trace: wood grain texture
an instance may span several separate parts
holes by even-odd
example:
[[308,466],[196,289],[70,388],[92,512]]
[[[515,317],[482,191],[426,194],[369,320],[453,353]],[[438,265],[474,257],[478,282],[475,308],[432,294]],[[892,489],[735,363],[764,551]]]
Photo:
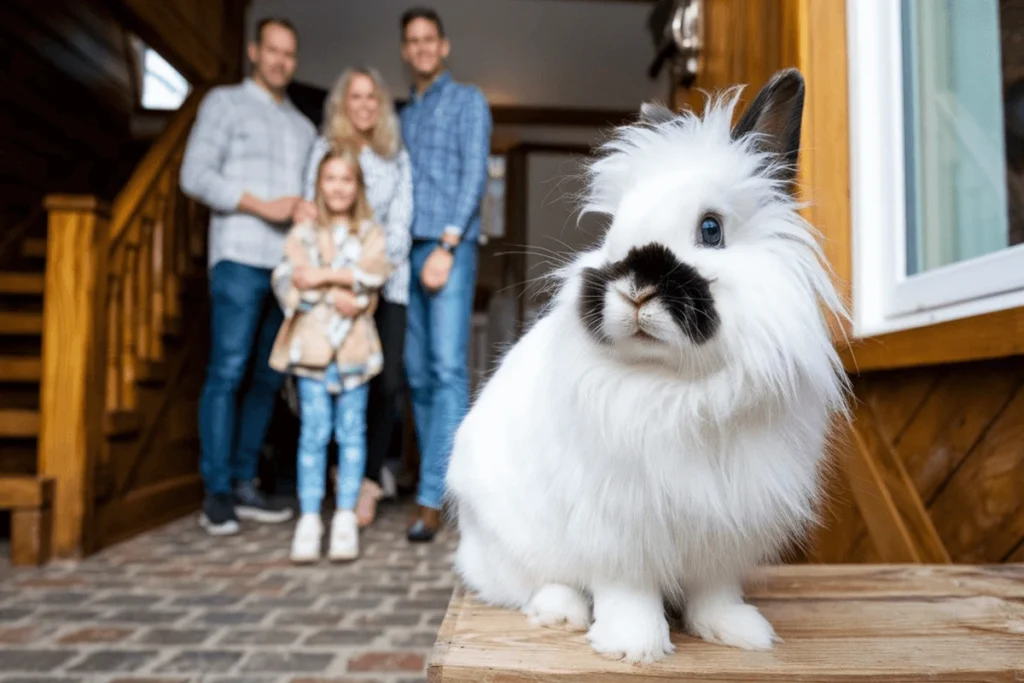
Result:
[[819,514],[820,524],[810,535],[807,544],[807,561],[819,563],[835,563],[847,561],[855,555],[855,546],[868,531],[856,502],[847,472],[848,465],[845,459],[849,457],[849,445],[847,441],[845,448],[837,449],[832,466],[825,474],[823,484],[824,495]]
[[35,508],[49,506],[52,500],[53,485],[51,480],[25,476],[17,477],[0,477],[0,509]]
[[10,556],[11,564],[15,566],[36,566],[44,564],[50,559],[53,515],[51,509],[47,507],[14,509],[11,514],[11,541]]
[[34,438],[39,434],[40,424],[40,416],[38,410],[24,409],[8,408],[10,409],[0,409],[0,437],[21,438]]
[[[798,42],[798,65],[806,81],[805,109],[801,132],[801,150],[798,175],[803,200],[810,203],[803,216],[822,234],[824,254],[833,271],[839,294],[848,303],[851,298],[852,255],[849,163],[849,139],[846,33],[846,0],[799,0],[796,11],[795,32]],[[850,333],[849,325],[830,320],[837,343]]]
[[923,403],[913,420],[894,443],[923,500],[928,504],[957,469],[1008,404],[1021,382],[1015,364],[998,363],[977,365],[944,374]]
[[182,105],[174,114],[166,129],[150,148],[142,159],[126,185],[119,193],[112,207],[111,233],[110,238],[112,244],[117,244],[128,229],[143,210],[144,203],[159,186],[161,179],[169,168],[174,164],[188,135],[200,103],[208,88],[196,86]]
[[203,0],[166,0],[162,2],[151,2],[147,0],[116,0],[115,4],[123,21],[163,55],[193,83],[206,84],[237,78],[241,74],[246,0],[223,0],[213,3]]
[[846,459],[852,492],[878,551],[885,562],[949,563],[950,558],[902,462],[878,432],[875,419],[870,409],[861,403],[854,407],[855,420],[851,427],[849,442],[850,452]]
[[1021,602],[1024,567],[1007,565],[1000,571],[973,567],[804,565],[766,568],[751,575],[747,593],[785,641],[769,652],[746,652],[710,644],[673,632],[676,653],[658,664],[634,667],[593,654],[582,634],[532,627],[521,613],[484,606],[459,590],[454,594],[428,667],[428,681],[458,683],[483,680],[508,682],[529,681],[589,682],[694,680],[705,681],[1018,681],[1024,678],[1024,606]]
[[20,312],[0,311],[0,335],[11,336],[38,335],[42,333],[43,327],[43,319],[42,315],[32,312]]
[[841,345],[840,350],[844,365],[852,373],[892,368],[959,363],[968,361],[1007,357],[1024,354],[1024,308],[1016,308],[893,333],[855,341],[848,347]]
[[55,490],[52,552],[59,557],[75,556],[87,545],[86,532],[91,527],[93,462],[101,446],[104,397],[104,358],[106,327],[107,241],[109,222],[106,205],[90,197],[50,196],[46,203],[49,214],[43,344],[43,374],[40,388],[41,420],[38,468],[40,475],[54,478]]
[[911,370],[872,375],[870,381],[856,381],[855,388],[858,399],[864,401],[878,418],[878,427],[883,437],[893,444],[900,439],[943,375],[943,371],[924,373]]
[[[861,439],[857,447],[869,451],[870,459],[860,458],[860,450],[843,450],[843,470],[850,482],[861,486],[852,506],[841,500],[827,511],[826,526],[813,537],[809,556],[823,562],[867,562],[909,560],[920,555],[912,550],[913,529],[887,523],[894,516],[918,518],[926,530],[928,519],[951,561],[993,563],[1024,560],[1024,506],[1020,505],[1024,466],[1024,422],[1020,396],[1024,391],[1024,356],[998,360],[867,373],[854,381],[858,413],[867,412],[876,427],[876,436]],[[841,486],[832,482],[829,497],[845,495]],[[922,515],[915,496],[925,508],[927,521]],[[935,541],[930,531],[924,537]]]
[[1024,441],[1021,434],[1024,429],[1024,389],[1018,389],[1013,398],[1000,413],[984,439],[936,498],[931,508],[939,533],[950,553],[958,562],[986,561],[990,558],[1002,558],[1011,552],[1024,536]]
[[41,361],[38,357],[26,356],[0,356],[0,382],[23,382],[27,383],[38,382],[41,376]]
[[44,279],[41,273],[13,273],[0,273],[0,294],[10,295],[13,294],[23,295],[28,294],[42,294],[44,285]]
[[676,88],[673,95],[673,104],[677,109],[688,108],[698,112],[704,108],[706,94],[702,90],[711,92],[737,85],[745,86],[743,99],[748,104],[776,70],[795,65],[797,34],[795,28],[797,0],[704,0],[704,42],[698,76],[692,88]]
[[196,510],[201,503],[203,494],[203,483],[198,473],[192,473],[134,490],[129,494],[97,507],[96,532],[98,547],[104,547],[131,537]]

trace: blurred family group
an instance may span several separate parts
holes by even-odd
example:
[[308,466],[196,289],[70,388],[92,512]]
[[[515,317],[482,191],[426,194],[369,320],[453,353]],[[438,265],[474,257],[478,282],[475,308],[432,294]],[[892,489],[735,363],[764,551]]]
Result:
[[[286,18],[264,18],[248,48],[252,74],[239,84],[213,88],[202,101],[184,153],[180,181],[184,193],[209,207],[209,277],[211,297],[211,349],[199,411],[202,474],[206,493],[199,523],[214,536],[239,533],[241,519],[280,524],[295,517],[292,508],[270,499],[257,484],[258,460],[284,379],[291,377],[297,390],[300,424],[296,463],[299,511],[290,554],[295,562],[314,562],[325,553],[331,560],[351,560],[359,555],[359,529],[373,523],[402,387],[408,385],[421,459],[415,511],[407,532],[410,541],[431,541],[440,527],[446,469],[454,433],[468,406],[468,344],[477,266],[477,247],[492,122],[488,106],[479,88],[454,81],[445,64],[451,46],[439,15],[423,7],[407,10],[400,19],[401,54],[414,83],[400,115],[378,70],[365,66],[346,68],[327,97],[320,134],[286,96],[298,62],[299,35]],[[328,447],[333,436],[338,448],[334,511],[327,531],[321,514],[327,487]],[[252,382],[242,383],[251,364]]]

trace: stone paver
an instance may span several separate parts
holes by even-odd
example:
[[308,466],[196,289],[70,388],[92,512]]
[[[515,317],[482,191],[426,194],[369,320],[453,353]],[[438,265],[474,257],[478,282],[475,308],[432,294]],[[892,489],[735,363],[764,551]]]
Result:
[[407,507],[385,503],[376,524],[362,533],[363,556],[353,564],[294,566],[287,560],[292,525],[262,526],[247,523],[241,536],[214,539],[203,534],[192,516],[78,562],[57,562],[40,569],[19,569],[0,563],[0,683],[423,683],[425,667],[454,583],[450,563],[456,535],[444,531],[433,544],[412,547],[404,538]]

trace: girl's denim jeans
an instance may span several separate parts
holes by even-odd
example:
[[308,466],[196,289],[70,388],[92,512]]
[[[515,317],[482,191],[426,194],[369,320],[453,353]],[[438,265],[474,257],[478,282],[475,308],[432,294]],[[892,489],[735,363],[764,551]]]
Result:
[[364,473],[366,458],[366,413],[368,394],[368,383],[334,396],[327,391],[327,383],[339,384],[336,366],[332,364],[327,371],[329,376],[323,381],[301,377],[297,378],[300,402],[301,422],[298,455],[298,493],[301,512],[319,514],[325,491],[325,475],[328,445],[331,437],[332,429],[339,448],[338,479],[336,489],[338,509],[353,510],[356,505]]

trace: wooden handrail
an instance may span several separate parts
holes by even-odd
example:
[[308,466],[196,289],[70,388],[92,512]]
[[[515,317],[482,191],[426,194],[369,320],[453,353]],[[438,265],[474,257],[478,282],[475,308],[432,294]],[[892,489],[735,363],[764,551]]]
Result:
[[117,244],[129,226],[139,213],[149,195],[187,137],[203,97],[209,88],[205,86],[196,86],[174,115],[166,128],[157,139],[136,168],[126,185],[113,202],[109,239],[111,245]]
[[178,178],[184,147],[206,87],[194,90],[150,149],[110,208],[92,196],[48,196],[45,206],[50,218],[46,265],[39,473],[53,478],[55,488],[52,545],[55,557],[69,557],[88,550],[96,501],[94,490],[97,472],[111,470],[111,462],[123,463],[104,440],[110,437],[108,425],[152,422],[159,374],[153,370],[166,364],[164,336],[181,328],[185,283],[203,269],[205,221],[179,189]]
[[83,546],[83,530],[91,526],[93,467],[101,447],[104,403],[104,355],[106,347],[108,241],[109,207],[96,197],[49,195],[44,203],[49,216],[44,307],[44,326],[40,391],[40,437],[38,449],[38,473],[55,481],[52,548],[57,556],[75,556]]

